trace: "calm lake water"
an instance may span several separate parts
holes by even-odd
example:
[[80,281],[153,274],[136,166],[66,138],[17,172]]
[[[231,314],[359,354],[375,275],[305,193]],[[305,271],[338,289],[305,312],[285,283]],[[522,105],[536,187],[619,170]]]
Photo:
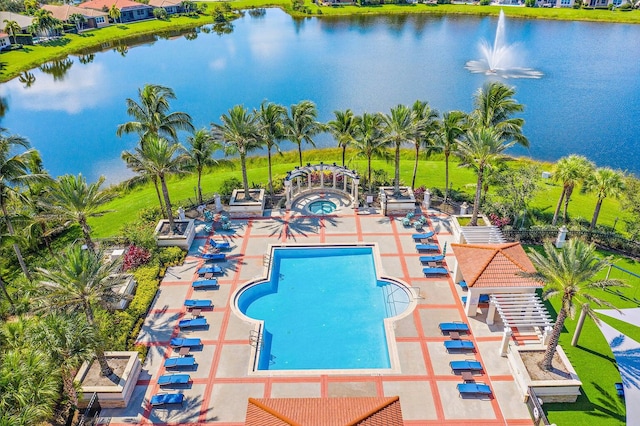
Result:
[[[471,73],[463,67],[468,60],[479,59],[479,40],[493,40],[498,18],[403,16],[296,20],[274,8],[261,18],[246,16],[235,22],[233,34],[197,33],[197,38],[183,36],[153,40],[120,53],[111,49],[97,53],[91,62],[71,55],[68,72],[55,76],[40,69],[31,70],[36,80],[29,88],[17,78],[0,86],[0,95],[8,98],[10,108],[1,126],[29,138],[35,148],[41,151],[46,167],[54,175],[81,172],[93,180],[103,173],[111,183],[131,176],[120,159],[120,153],[135,146],[135,136],[115,137],[116,125],[127,121],[125,98],[137,98],[137,90],[148,82],[173,87],[178,97],[171,108],[192,114],[196,127],[207,127],[236,103],[255,108],[265,99],[287,105],[309,98],[317,104],[322,121],[331,119],[335,109],[351,108],[357,113],[387,111],[398,103],[411,104],[417,99],[425,100],[439,110],[472,110],[472,95],[490,77]],[[508,43],[518,43],[519,64],[545,73],[542,79],[506,79],[517,89],[516,99],[526,105],[524,130],[531,142],[531,150],[513,149],[511,153],[550,161],[570,153],[582,153],[598,164],[625,169],[640,175],[640,51],[640,26],[507,19],[506,36]],[[327,135],[317,137],[319,147],[335,144]],[[294,145],[284,141],[282,149],[293,149]]]

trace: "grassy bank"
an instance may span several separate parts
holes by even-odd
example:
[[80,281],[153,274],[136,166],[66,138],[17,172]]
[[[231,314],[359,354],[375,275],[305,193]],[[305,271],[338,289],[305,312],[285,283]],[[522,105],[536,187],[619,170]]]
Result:
[[[117,236],[123,224],[134,220],[141,209],[158,206],[158,202],[154,187],[150,184],[140,186],[125,192],[105,207],[113,212],[90,221],[94,235],[99,238]],[[438,158],[427,160],[420,160],[416,185],[421,186],[443,188],[445,180],[445,162]],[[196,174],[177,177],[171,177],[168,184],[172,202],[176,207],[182,204],[192,203],[195,198]],[[204,174],[202,180],[203,193],[210,194],[219,192],[223,182],[232,177],[241,179],[241,171],[237,162],[235,167],[212,169]],[[531,206],[552,214],[562,187],[549,181],[544,181]],[[472,195],[475,188],[476,176],[471,169],[457,167],[457,163],[452,162],[450,169],[450,182],[455,190]],[[590,219],[596,203],[595,196],[574,191],[568,214],[573,218],[580,217]],[[248,178],[250,183],[266,184],[268,175],[266,157],[253,157],[248,160]],[[618,217],[620,221],[625,217],[617,200],[606,198],[603,204],[598,224],[612,226]],[[280,180],[297,165],[297,152],[286,152],[283,156],[274,160],[273,172],[274,180]],[[304,151],[304,162],[340,162],[340,149],[324,149],[320,150]],[[408,150],[403,153],[401,164],[401,180],[406,183],[410,183],[413,166],[412,152]],[[393,163],[377,160],[372,163],[372,169],[385,169],[389,178],[393,180],[394,168]],[[358,159],[349,162],[348,167],[357,169],[362,175],[366,174],[366,161]],[[544,170],[550,170],[550,165],[541,163]],[[622,230],[622,222],[617,227]]]
[[[293,11],[290,0],[241,0],[230,2],[234,8],[245,9],[260,7],[278,7],[297,17],[317,16],[330,17],[357,15],[410,14],[415,13],[435,15],[464,15],[497,16],[502,8],[508,17],[527,19],[543,19],[640,24],[640,10],[626,12],[603,10],[593,10],[579,9],[503,7],[468,5],[427,5],[423,4],[403,5],[319,7],[308,0],[304,0],[310,14]],[[69,34],[58,40],[35,46],[27,46],[22,50],[0,53],[0,82],[8,81],[23,72],[47,62],[86,50],[100,48],[105,49],[112,48],[112,43],[144,35],[159,34],[174,31],[184,30],[213,22],[212,16],[209,14],[196,17],[173,17],[166,21],[155,20],[115,25],[97,30],[87,31],[79,35]],[[213,4],[208,5],[212,10]]]

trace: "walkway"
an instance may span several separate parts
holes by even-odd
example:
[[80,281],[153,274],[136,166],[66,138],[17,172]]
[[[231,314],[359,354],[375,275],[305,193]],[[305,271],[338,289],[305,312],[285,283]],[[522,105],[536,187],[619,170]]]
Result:
[[[466,318],[460,298],[462,292],[449,276],[425,278],[411,235],[415,230],[402,227],[402,220],[385,217],[373,211],[365,216],[348,207],[343,207],[333,216],[309,217],[296,212],[274,212],[268,217],[245,221],[233,221],[232,231],[216,232],[215,239],[230,241],[233,247],[222,266],[224,272],[218,290],[194,291],[191,286],[196,269],[203,263],[195,254],[209,239],[203,234],[196,239],[184,264],[168,270],[139,337],[139,342],[149,346],[149,352],[129,408],[102,410],[103,421],[112,425],[137,424],[240,425],[244,422],[248,398],[379,396],[399,396],[405,425],[531,425],[531,420],[513,381],[506,359],[497,355],[503,330],[500,322],[488,328],[483,319],[486,312],[468,320],[477,353],[447,354],[442,343],[446,338],[439,331],[438,324],[443,321],[460,321]],[[395,375],[331,375],[255,377],[249,375],[249,326],[234,316],[229,306],[229,298],[233,291],[251,278],[262,275],[264,254],[269,243],[332,243],[361,241],[378,243],[385,274],[399,278],[420,290],[422,296],[414,313],[397,323],[395,332],[402,373]],[[198,367],[190,372],[194,384],[178,391],[185,393],[184,408],[151,409],[146,402],[158,391],[157,378],[164,373],[163,360],[174,354],[167,342],[179,334],[176,323],[186,315],[182,302],[188,298],[212,299],[215,308],[203,313],[210,327],[206,330],[180,332],[180,336],[202,338],[203,349],[192,352]],[[449,361],[473,358],[482,362],[484,373],[475,376],[476,381],[489,383],[495,395],[490,399],[461,399],[456,389],[461,377],[450,372]],[[449,248],[453,239],[446,217],[431,211],[428,216],[430,229],[436,231],[436,238],[441,248],[446,241]],[[456,254],[448,248],[445,258],[450,259]]]

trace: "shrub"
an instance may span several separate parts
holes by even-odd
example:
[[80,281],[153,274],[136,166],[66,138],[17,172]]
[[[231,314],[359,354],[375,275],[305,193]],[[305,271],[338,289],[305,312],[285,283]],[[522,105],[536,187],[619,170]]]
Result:
[[223,197],[228,199],[231,195],[234,189],[241,188],[243,183],[237,178],[233,177],[227,179],[223,181],[221,186],[219,190],[219,194]]
[[149,251],[142,247],[137,246],[134,244],[129,246],[123,257],[123,261],[122,268],[125,272],[138,267],[145,264],[149,261],[151,257],[151,253]]
[[480,0],[480,5],[482,6],[486,6],[490,5],[491,1],[492,0]]
[[166,247],[159,250],[158,258],[160,263],[163,267],[170,266],[174,266],[180,264],[183,260],[186,254],[185,251],[178,247]]
[[153,9],[153,14],[156,19],[162,20],[166,20],[168,16],[167,11],[163,8],[158,7]]

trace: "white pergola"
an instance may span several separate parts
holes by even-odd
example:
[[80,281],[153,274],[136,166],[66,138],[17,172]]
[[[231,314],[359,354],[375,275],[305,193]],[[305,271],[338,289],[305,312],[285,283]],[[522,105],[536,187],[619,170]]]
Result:
[[[307,165],[302,167],[296,166],[294,170],[288,172],[284,181],[287,209],[291,209],[293,197],[315,190],[319,190],[326,189],[340,191],[350,196],[354,202],[358,197],[359,176],[357,171],[340,166],[335,163],[331,164],[325,164],[322,162],[313,165],[307,162]],[[332,172],[332,181],[331,185],[325,185],[324,176],[325,171]],[[313,186],[311,175],[319,171],[320,179],[319,185]],[[343,176],[342,188],[337,187],[337,180],[338,176]],[[307,178],[306,186],[302,184],[303,176]],[[348,179],[351,179],[350,189],[348,192]]]
[[493,226],[465,226],[461,227],[461,234],[465,243],[468,244],[499,244],[507,242],[499,227]]
[[541,330],[542,338],[542,343],[546,345],[548,338],[553,327],[553,323],[550,316],[543,303],[536,293],[502,293],[502,294],[490,294],[490,304],[487,316],[487,324],[493,324],[496,311],[497,311],[504,325],[504,333],[502,343],[500,349],[500,354],[505,357],[506,355],[513,328],[523,329],[530,328]]

